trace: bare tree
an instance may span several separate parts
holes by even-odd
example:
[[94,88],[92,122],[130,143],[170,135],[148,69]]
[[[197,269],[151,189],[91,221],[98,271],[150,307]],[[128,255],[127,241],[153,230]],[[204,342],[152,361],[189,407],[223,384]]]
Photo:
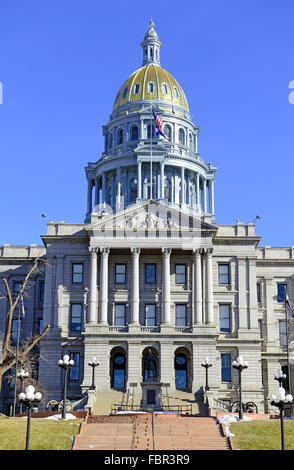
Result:
[[17,306],[29,285],[32,275],[38,273],[43,268],[45,263],[44,259],[37,257],[34,261],[32,266],[27,273],[21,286],[17,294],[13,295],[9,287],[7,279],[3,277],[3,281],[8,302],[8,309],[5,326],[5,331],[2,346],[2,354],[0,358],[0,392],[1,388],[3,374],[16,365],[17,358],[21,364],[23,364],[28,361],[32,352],[34,347],[38,344],[42,337],[49,331],[50,325],[46,325],[42,332],[36,335],[32,335],[29,339],[19,346],[18,357],[16,358],[16,348],[13,347],[11,339],[13,315],[16,307]]

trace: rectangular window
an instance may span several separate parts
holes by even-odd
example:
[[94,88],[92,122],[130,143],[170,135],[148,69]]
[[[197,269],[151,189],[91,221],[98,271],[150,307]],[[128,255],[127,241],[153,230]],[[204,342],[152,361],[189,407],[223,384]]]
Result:
[[220,305],[219,306],[219,315],[220,331],[225,332],[229,332],[231,331],[230,318],[230,304],[222,304]]
[[256,286],[257,290],[257,302],[260,303],[261,301],[261,284],[259,283],[258,282]]
[[13,284],[13,297],[15,298],[19,292],[22,285],[22,281],[15,281]]
[[285,297],[286,293],[287,284],[277,284],[277,302],[283,302],[285,301]]
[[126,282],[126,264],[116,264],[115,267],[115,283],[118,284],[125,284]]
[[81,331],[82,327],[82,304],[78,303],[72,303],[70,309],[70,330],[73,331]]
[[184,264],[176,264],[175,267],[175,280],[176,284],[186,284],[186,265]]
[[155,326],[156,324],[156,305],[154,304],[146,304],[145,307],[145,326]]
[[279,340],[280,346],[287,346],[287,342],[286,325],[286,321],[279,321]]
[[187,325],[186,312],[186,305],[184,304],[176,304],[176,326],[185,326]]
[[83,283],[83,264],[81,263],[73,263],[72,266],[72,283]]
[[[18,319],[14,319],[12,320],[11,333],[11,341],[12,345],[16,346],[17,344],[17,337],[18,323]],[[19,322],[19,343],[20,345],[21,333],[21,319]]]
[[221,284],[226,284],[226,285],[230,284],[229,279],[229,264],[219,264],[218,267],[218,283]]
[[80,353],[78,352],[74,352],[69,354],[70,356],[70,360],[72,360],[74,361],[74,365],[69,369],[69,380],[72,381],[79,381],[80,363]]
[[231,382],[231,355],[229,354],[221,354],[221,381],[224,382]]
[[41,281],[39,285],[39,300],[42,304],[44,302],[44,298],[45,286],[45,281]]
[[155,284],[156,282],[156,264],[145,264],[145,284]]
[[126,308],[125,304],[115,304],[115,310],[114,325],[117,326],[125,326],[125,312]]

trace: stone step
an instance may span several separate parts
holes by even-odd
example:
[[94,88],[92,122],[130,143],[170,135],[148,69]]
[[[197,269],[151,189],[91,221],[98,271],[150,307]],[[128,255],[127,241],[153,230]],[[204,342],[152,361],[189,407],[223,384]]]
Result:
[[[83,423],[80,434],[75,437],[73,449],[84,450],[183,450],[229,450],[229,440],[222,435],[221,426],[212,418],[206,418],[165,414],[161,413],[150,413],[145,415],[127,415],[97,416],[88,417],[87,423]],[[99,422],[94,422],[96,418]]]

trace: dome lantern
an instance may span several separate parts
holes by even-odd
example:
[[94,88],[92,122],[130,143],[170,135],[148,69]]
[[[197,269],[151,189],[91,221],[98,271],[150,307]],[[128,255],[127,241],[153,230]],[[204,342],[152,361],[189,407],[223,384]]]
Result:
[[160,65],[160,51],[161,43],[155,30],[154,29],[154,23],[152,18],[149,23],[149,28],[145,35],[141,45],[143,49],[143,66],[150,64],[155,64]]

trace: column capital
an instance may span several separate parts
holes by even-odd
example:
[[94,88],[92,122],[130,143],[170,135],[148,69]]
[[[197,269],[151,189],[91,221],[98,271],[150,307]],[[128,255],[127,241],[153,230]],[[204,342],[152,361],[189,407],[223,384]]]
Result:
[[110,251],[110,247],[100,247],[100,251],[102,255],[108,255]]
[[171,254],[172,250],[172,248],[162,248],[161,251],[162,249],[162,254],[166,256],[169,256]]
[[204,248],[203,251],[205,254],[210,255],[213,253],[213,248],[211,247],[207,248]]
[[133,256],[134,255],[139,255],[141,251],[141,248],[137,247],[131,247],[130,250]]
[[202,254],[204,250],[201,248],[196,248],[198,249],[193,249],[193,255],[195,256],[200,255]]
[[93,256],[94,254],[99,252],[99,248],[97,247],[89,247],[89,251]]

